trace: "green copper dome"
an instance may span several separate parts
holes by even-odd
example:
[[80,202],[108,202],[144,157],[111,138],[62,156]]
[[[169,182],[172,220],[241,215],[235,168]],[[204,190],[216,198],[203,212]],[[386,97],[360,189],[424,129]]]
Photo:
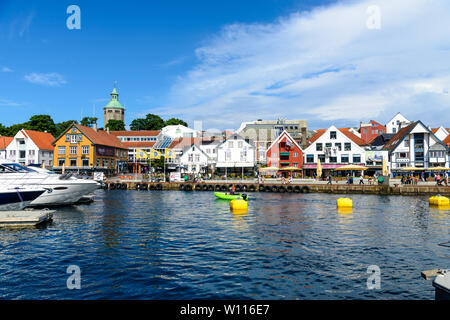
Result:
[[118,100],[118,95],[115,85],[111,94],[111,98],[109,102],[104,108],[104,109],[108,108],[112,108],[125,109]]

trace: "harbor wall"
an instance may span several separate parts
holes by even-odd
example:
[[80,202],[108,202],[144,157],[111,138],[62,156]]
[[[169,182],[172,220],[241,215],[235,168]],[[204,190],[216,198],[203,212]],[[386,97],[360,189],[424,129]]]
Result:
[[288,193],[322,193],[345,194],[368,194],[391,195],[408,195],[412,196],[423,195],[434,195],[439,194],[445,196],[450,196],[450,187],[436,186],[400,185],[391,186],[383,185],[358,185],[336,184],[329,185],[325,184],[285,184],[267,183],[261,184],[248,182],[244,183],[216,182],[200,182],[196,183],[190,182],[168,182],[108,181],[104,183],[104,189],[115,190],[147,190],[151,191],[166,190],[176,190],[192,192],[209,191],[228,191],[230,186],[234,184],[236,188],[236,192],[265,192]]

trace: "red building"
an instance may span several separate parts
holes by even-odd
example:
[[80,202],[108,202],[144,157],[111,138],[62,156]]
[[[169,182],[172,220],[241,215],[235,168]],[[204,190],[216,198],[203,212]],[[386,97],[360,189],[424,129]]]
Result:
[[386,127],[383,125],[373,120],[370,121],[370,122],[366,124],[360,123],[360,127],[359,131],[361,135],[361,139],[365,142],[368,143],[381,134],[387,133],[386,132]]
[[281,169],[291,167],[297,168],[301,169],[303,164],[303,152],[301,148],[297,143],[290,135],[287,131],[283,131],[279,137],[274,141],[266,151],[267,161],[267,167],[276,167]]

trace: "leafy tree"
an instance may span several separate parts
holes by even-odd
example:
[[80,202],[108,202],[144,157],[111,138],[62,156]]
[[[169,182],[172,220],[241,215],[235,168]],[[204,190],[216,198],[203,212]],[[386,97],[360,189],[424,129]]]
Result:
[[28,127],[28,123],[24,123],[20,124],[16,124],[9,126],[11,127],[6,128],[6,132],[5,135],[8,136],[12,137],[16,135],[18,131],[19,131],[22,129],[29,129]]
[[169,120],[165,121],[165,126],[172,125],[182,125],[188,127],[188,124],[184,121],[180,119],[174,118],[170,118]]
[[130,129],[134,131],[138,131],[147,130],[147,124],[148,126],[146,119],[140,118],[132,121],[130,125]]
[[147,114],[145,120],[146,118],[147,124],[147,129],[145,130],[158,130],[162,129],[165,125],[164,120],[160,117],[157,115],[151,114]]
[[8,129],[5,127],[0,123],[0,136],[4,136],[8,134]]
[[88,127],[91,127],[97,122],[98,118],[96,117],[85,117],[81,120],[80,125]]
[[54,136],[56,135],[57,129],[56,131],[56,126],[51,116],[47,115],[35,115],[30,118],[30,119],[27,126],[27,129],[32,130],[39,131],[43,132],[46,131]]
[[110,119],[107,123],[105,127],[105,128],[109,128],[109,130],[114,131],[124,131],[125,129],[125,125],[123,121],[121,120]]
[[55,137],[59,137],[59,135],[60,135],[73,123],[79,123],[75,120],[67,120],[69,121],[65,121],[56,124],[56,133]]

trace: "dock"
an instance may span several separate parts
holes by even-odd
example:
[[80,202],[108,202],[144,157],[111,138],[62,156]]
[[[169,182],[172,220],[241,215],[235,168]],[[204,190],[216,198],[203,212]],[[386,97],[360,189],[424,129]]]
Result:
[[51,220],[55,211],[56,210],[21,210],[19,211],[0,211],[0,227],[18,227],[35,226],[40,224]]
[[439,194],[445,196],[450,196],[450,187],[430,185],[372,185],[366,184],[362,185],[337,183],[339,184],[297,183],[286,184],[271,182],[267,183],[224,181],[220,182],[216,181],[212,182],[154,182],[140,181],[118,180],[105,181],[103,188],[109,190],[140,190],[153,191],[170,190],[189,191],[228,191],[230,186],[234,185],[237,192],[260,192],[283,193],[321,193],[344,194],[367,194],[390,195],[407,195],[411,196],[428,195],[434,195]]

